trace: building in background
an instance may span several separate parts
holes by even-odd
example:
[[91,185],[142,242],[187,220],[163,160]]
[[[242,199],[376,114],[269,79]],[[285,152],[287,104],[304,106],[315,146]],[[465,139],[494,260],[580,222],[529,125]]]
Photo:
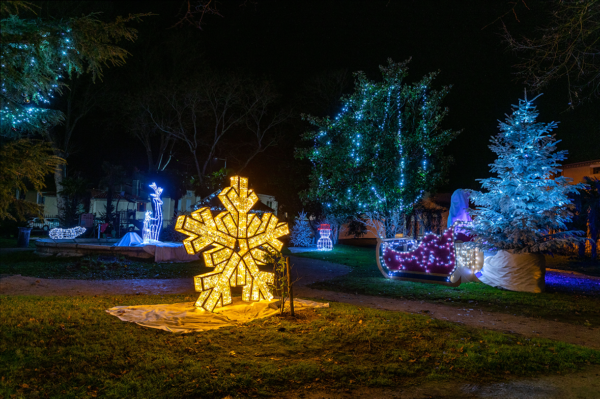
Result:
[[562,172],[557,175],[567,177],[573,179],[572,185],[583,182],[584,177],[600,179],[600,159],[596,160],[588,161],[562,165]]
[[[131,184],[125,184],[113,193],[112,205],[117,218],[116,223],[119,231],[128,230],[140,230],[146,211],[152,211],[150,192],[141,185],[139,180],[133,180]],[[189,213],[202,206],[202,197],[197,196],[193,190],[188,190],[178,201],[168,196],[162,197],[163,227],[167,227],[179,213]],[[34,191],[29,191],[23,196],[26,200],[43,206],[43,213],[45,218],[57,218],[59,214],[56,192],[46,192],[38,193]],[[107,197],[107,190],[93,189],[89,201],[89,212],[97,222],[102,220],[106,211]],[[278,203],[273,195],[257,194],[262,205],[258,209],[264,212],[271,212],[277,215]],[[216,200],[219,190],[209,198]]]
[[260,201],[261,202],[268,207],[272,209],[274,215],[277,216],[278,208],[278,203],[275,198],[274,196],[264,194],[260,194],[256,193]]

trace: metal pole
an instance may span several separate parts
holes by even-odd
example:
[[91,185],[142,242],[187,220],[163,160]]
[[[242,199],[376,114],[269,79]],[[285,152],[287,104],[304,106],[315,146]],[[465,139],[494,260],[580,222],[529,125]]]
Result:
[[294,311],[293,292],[293,288],[291,280],[291,275],[290,270],[291,272],[290,266],[289,257],[286,257],[286,268],[287,280],[289,297],[290,305],[291,316],[294,316]]

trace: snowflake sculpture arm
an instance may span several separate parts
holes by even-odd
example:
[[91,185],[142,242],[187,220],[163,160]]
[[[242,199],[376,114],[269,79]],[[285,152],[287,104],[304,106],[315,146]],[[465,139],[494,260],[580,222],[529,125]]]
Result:
[[276,216],[266,212],[261,219],[253,214],[247,214],[258,200],[256,194],[248,188],[248,179],[237,176],[231,178],[231,186],[223,190],[218,197],[227,210],[214,217],[208,207],[198,209],[189,216],[182,215],[177,219],[176,230],[189,236],[184,241],[184,246],[189,254],[202,252],[206,267],[213,267],[215,271],[194,277],[195,288],[200,294],[195,306],[210,311],[217,307],[232,303],[230,287],[243,286],[242,300],[248,301],[269,300],[273,297],[266,285],[273,282],[273,273],[260,271],[258,266],[264,264],[263,260],[266,254],[264,247],[268,245],[280,251],[283,244],[277,238],[289,233],[287,224],[279,222]]

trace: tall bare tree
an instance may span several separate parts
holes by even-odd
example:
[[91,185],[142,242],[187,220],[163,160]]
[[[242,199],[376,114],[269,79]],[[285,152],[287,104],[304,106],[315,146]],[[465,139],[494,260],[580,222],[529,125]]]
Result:
[[239,162],[241,166],[237,169],[237,173],[242,172],[255,157],[269,148],[276,145],[282,134],[281,125],[293,117],[291,109],[281,107],[279,103],[280,97],[274,88],[271,82],[266,81],[251,85],[246,94],[242,105],[248,112],[247,116],[245,120],[248,131],[252,133],[248,137],[242,144],[245,150]]
[[[79,122],[97,105],[99,97],[102,95],[103,89],[102,83],[96,82],[95,84],[89,76],[75,76],[68,82],[68,89],[66,94],[63,98],[64,102],[63,106],[64,116],[63,124],[54,126],[44,132],[45,139],[51,143],[54,154],[63,159],[68,159],[69,155],[74,151],[74,146],[72,140],[73,134]],[[64,163],[57,166],[54,172],[54,178],[57,194],[57,205],[59,209],[64,208],[63,187],[62,181],[67,175],[67,164]]]
[[199,184],[204,186],[206,173],[211,160],[215,155],[218,146],[225,135],[236,125],[242,122],[248,113],[241,105],[243,98],[243,88],[242,79],[235,77],[226,77],[211,75],[205,75],[190,81],[180,84],[170,89],[159,89],[153,100],[142,101],[142,107],[152,122],[159,131],[177,140],[187,149],[193,160]]
[[157,125],[152,121],[147,112],[136,114],[132,121],[130,131],[142,144],[145,150],[148,164],[148,172],[151,173],[163,172],[170,163],[174,155],[174,147],[177,140],[171,132],[159,129]]
[[504,37],[511,49],[522,56],[522,61],[516,65],[519,77],[523,79],[535,91],[539,91],[552,82],[565,79],[567,85],[570,108],[589,100],[600,97],[600,0],[554,0],[544,4],[544,11],[549,4],[552,10],[547,25],[528,36],[518,38],[511,34],[508,29],[504,26]]

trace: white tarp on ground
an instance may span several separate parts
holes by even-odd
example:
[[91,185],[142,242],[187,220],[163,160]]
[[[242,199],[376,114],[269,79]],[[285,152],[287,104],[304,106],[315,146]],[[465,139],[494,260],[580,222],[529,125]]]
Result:
[[197,260],[200,258],[200,254],[189,255],[182,243],[155,242],[144,246],[144,250],[149,253],[155,255],[155,262],[159,263],[162,262],[189,262]]
[[[255,302],[245,302],[237,296],[231,304],[224,307],[215,309],[214,313],[195,308],[193,302],[169,304],[127,306],[116,306],[105,311],[123,321],[133,322],[144,327],[154,328],[176,333],[187,333],[233,326],[254,320],[273,316],[280,311],[276,306],[268,306],[279,300]],[[300,299],[294,299],[294,310],[302,310],[310,308],[320,308],[329,307],[329,304]]]
[[515,254],[505,251],[499,251],[496,255],[485,258],[484,265],[479,278],[480,281],[491,286],[498,287],[513,291],[539,293],[544,291],[545,287],[545,260],[544,255],[531,253]]
[[143,245],[143,241],[142,239],[137,233],[133,232],[127,232],[122,238],[119,242],[114,245],[119,247],[138,246]]

